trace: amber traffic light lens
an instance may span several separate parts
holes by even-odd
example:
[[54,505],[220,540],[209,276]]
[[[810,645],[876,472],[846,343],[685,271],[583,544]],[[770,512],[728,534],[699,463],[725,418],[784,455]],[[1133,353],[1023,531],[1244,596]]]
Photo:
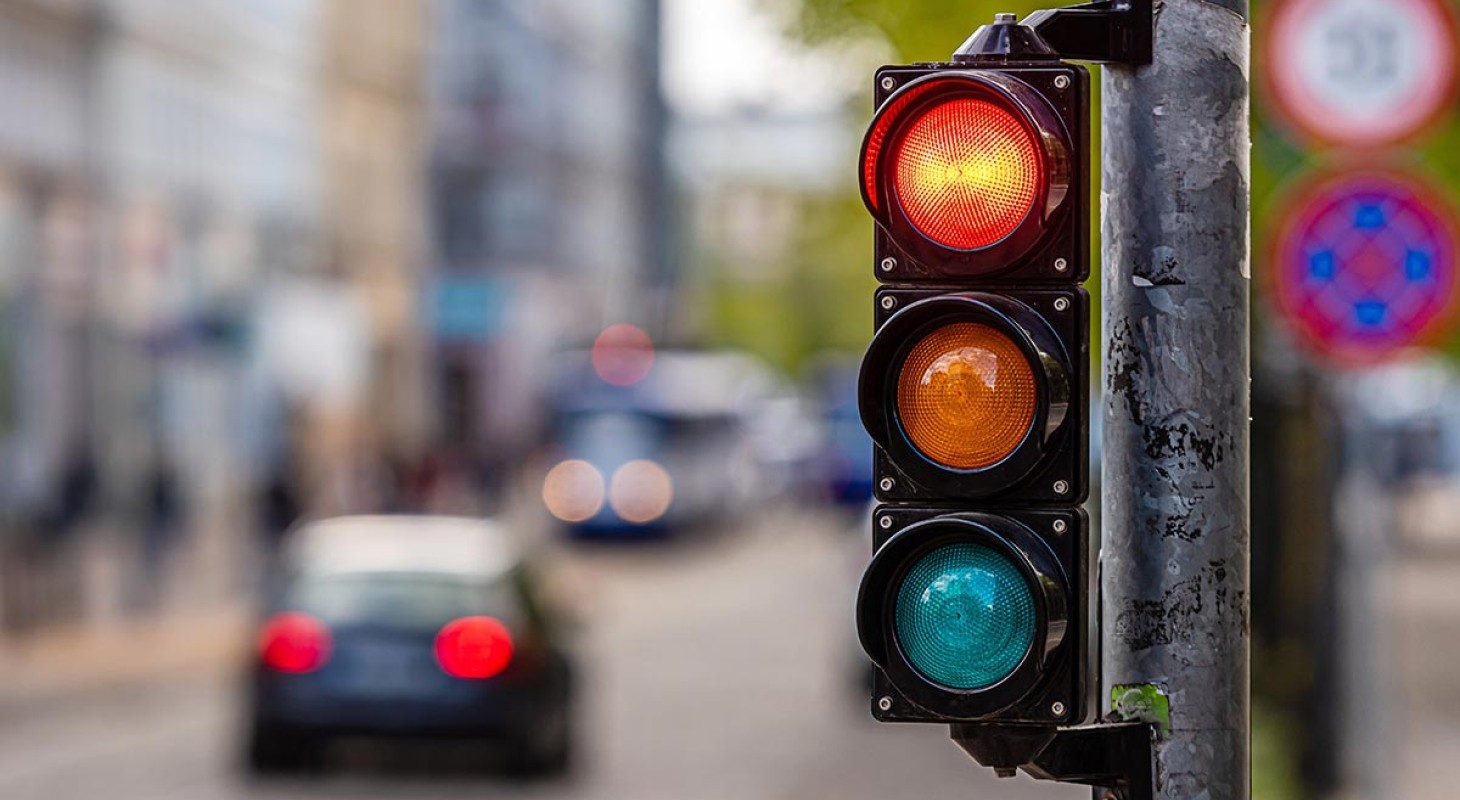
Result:
[[1035,205],[1045,178],[1040,145],[1027,124],[1006,107],[984,99],[960,98],[936,105],[910,123],[894,154],[893,189],[910,223],[921,233],[944,247],[966,250],[985,248],[1002,240],[1018,229]]
[[992,466],[1010,455],[1022,443],[1034,421],[1038,390],[1034,373],[1024,352],[1010,336],[987,324],[960,322],[937,328],[915,345],[902,364],[898,382],[897,411],[907,437],[923,455],[944,466],[957,469],[980,469]]

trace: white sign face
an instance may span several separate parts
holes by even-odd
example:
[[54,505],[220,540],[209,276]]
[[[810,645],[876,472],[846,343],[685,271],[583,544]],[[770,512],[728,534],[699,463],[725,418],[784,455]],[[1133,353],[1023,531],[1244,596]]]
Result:
[[1271,22],[1264,61],[1268,74],[1268,85],[1278,110],[1306,135],[1336,144],[1352,146],[1381,145],[1409,137],[1448,109],[1455,77],[1456,27],[1441,0],[1288,0],[1279,6]]

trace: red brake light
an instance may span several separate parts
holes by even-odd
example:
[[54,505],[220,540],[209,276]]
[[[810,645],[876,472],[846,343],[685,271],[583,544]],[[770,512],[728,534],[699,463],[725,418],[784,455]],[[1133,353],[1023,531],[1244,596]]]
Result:
[[1003,105],[983,99],[962,97],[934,105],[909,122],[892,156],[891,185],[909,222],[925,236],[948,248],[967,250],[989,247],[1015,232],[1035,207],[1045,180],[1042,152],[1038,140],[1025,121]]
[[492,617],[475,616],[454,620],[443,627],[436,637],[435,648],[438,664],[446,673],[455,677],[469,679],[484,679],[493,677],[503,672],[511,662],[513,655],[513,641],[505,625]]
[[263,664],[269,668],[279,672],[298,674],[312,672],[323,666],[329,658],[332,643],[328,630],[322,622],[306,614],[295,612],[285,612],[272,617],[265,625],[260,637],[260,651]]

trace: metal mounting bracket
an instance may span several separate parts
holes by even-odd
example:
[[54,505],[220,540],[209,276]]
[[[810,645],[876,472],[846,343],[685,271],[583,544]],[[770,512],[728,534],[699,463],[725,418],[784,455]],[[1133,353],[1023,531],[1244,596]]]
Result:
[[1101,63],[1141,66],[1152,63],[1153,55],[1154,21],[1153,0],[1098,0],[1080,5],[1036,11],[1024,19],[1023,24],[1033,29],[1063,59]]
[[1015,727],[992,724],[950,724],[951,738],[979,763],[992,768],[1002,777],[1012,777],[1019,768],[1037,779],[1094,786],[1106,789],[1105,800],[1153,800],[1153,725],[1143,722],[1113,722],[1066,728]]

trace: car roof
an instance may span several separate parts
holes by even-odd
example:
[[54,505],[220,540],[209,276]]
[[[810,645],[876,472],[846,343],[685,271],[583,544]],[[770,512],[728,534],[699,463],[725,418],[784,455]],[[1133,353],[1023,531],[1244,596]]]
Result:
[[520,561],[520,553],[500,522],[478,518],[435,516],[344,516],[309,522],[292,531],[284,556],[285,564],[295,573],[315,576],[369,573],[410,573],[486,579],[497,577],[514,568]]

